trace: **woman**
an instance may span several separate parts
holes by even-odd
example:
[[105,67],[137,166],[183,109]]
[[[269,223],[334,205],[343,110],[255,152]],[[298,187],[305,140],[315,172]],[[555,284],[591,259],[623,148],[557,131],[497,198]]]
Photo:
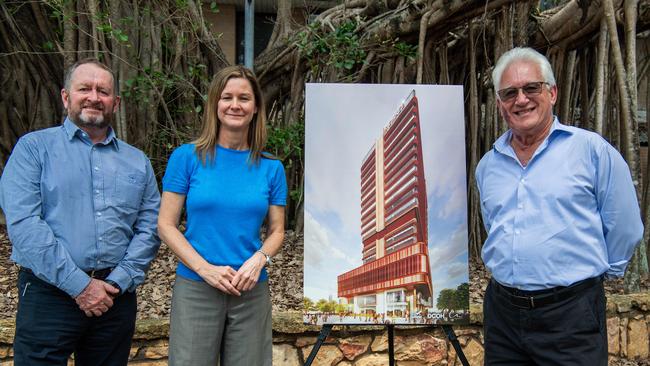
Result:
[[[219,70],[210,86],[201,135],[191,143],[180,146],[171,155],[163,181],[163,192],[158,223],[159,235],[180,260],[172,297],[169,365],[216,365],[218,358],[226,366],[272,365],[271,308],[266,266],[281,247],[284,235],[284,209],[287,191],[283,165],[262,152],[266,140],[264,104],[259,84],[251,71],[241,66],[232,66]],[[184,234],[177,228],[184,205],[187,213],[187,228]],[[261,225],[267,216],[268,220],[266,240],[262,243],[259,234]]]

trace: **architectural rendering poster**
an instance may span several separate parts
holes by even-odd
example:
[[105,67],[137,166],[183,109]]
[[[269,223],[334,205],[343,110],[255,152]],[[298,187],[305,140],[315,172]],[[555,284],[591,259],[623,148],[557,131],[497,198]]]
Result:
[[461,86],[350,84],[306,84],[304,286],[304,322],[314,324],[463,324],[469,321],[468,250],[463,93]]

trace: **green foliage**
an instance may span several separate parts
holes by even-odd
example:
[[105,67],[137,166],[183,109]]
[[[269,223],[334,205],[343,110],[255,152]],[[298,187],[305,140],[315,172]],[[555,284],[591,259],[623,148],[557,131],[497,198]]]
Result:
[[453,308],[454,296],[454,290],[450,289],[445,289],[441,290],[438,296],[436,306],[439,309],[445,309],[443,308],[451,309]]
[[324,299],[320,299],[315,305],[316,309],[321,312],[326,312],[330,313],[337,312],[337,307],[340,305],[333,301],[328,301]]
[[396,51],[398,55],[405,57],[411,60],[415,60],[417,54],[418,46],[409,44],[403,41],[400,41],[396,39],[393,45],[394,50]]
[[100,10],[95,13],[95,20],[98,22],[109,22],[109,12]]
[[63,4],[62,0],[50,0],[42,2],[47,9],[47,13],[49,18],[50,18],[54,21],[55,25],[53,29],[55,33],[58,37],[63,37],[63,24],[64,20],[63,11]]
[[[116,27],[116,24],[112,24],[109,18],[108,12],[104,11],[98,11],[95,15],[95,20],[98,24],[96,27],[97,30],[103,33],[106,37],[114,39],[119,42],[124,44],[128,47],[130,47],[129,41],[129,37],[126,32],[121,29]],[[132,17],[120,18],[119,23],[124,27],[128,26],[133,25],[134,22]]]
[[189,65],[188,70],[189,74],[188,76],[192,78],[201,78],[206,77],[207,66],[203,64],[199,63],[195,65]]
[[105,22],[107,23],[102,23],[97,26],[97,30],[104,33],[107,37],[112,38],[125,45],[129,48],[131,46],[129,42],[129,36],[125,32],[118,28],[113,27],[109,22]]
[[[137,103],[150,103],[150,91],[155,89],[159,91],[164,91],[168,94],[173,94],[175,91],[186,88],[189,84],[196,85],[207,86],[208,80],[206,65],[200,63],[188,66],[188,71],[185,75],[155,70],[147,67],[142,70],[142,72],[131,78],[125,80],[126,89],[121,92],[122,96]],[[194,106],[189,105],[182,107],[178,107],[175,111],[185,112],[202,113],[202,103],[208,98],[206,94],[197,93],[196,98],[198,103]],[[170,99],[174,99],[174,95],[169,95]]]
[[303,300],[303,309],[306,311],[315,310],[315,305],[312,300],[307,297],[304,297]]
[[63,16],[63,3],[60,1],[46,1],[45,4],[48,5],[49,9],[49,15],[51,18],[55,18],[60,21],[62,20]]
[[113,29],[112,32],[112,36],[119,41],[126,44],[127,43],[128,43],[129,38],[127,34],[125,34],[122,30],[118,29]]
[[461,284],[455,289],[445,289],[441,290],[439,294],[437,299],[436,306],[439,309],[443,309],[464,310],[469,309],[469,284],[465,282]]
[[267,145],[267,150],[284,162],[286,168],[292,168],[291,164],[303,163],[304,141],[305,132],[304,129],[304,122],[301,121],[285,127],[268,126],[267,132],[268,130]]
[[184,9],[188,7],[188,2],[185,0],[176,0],[175,3],[176,3],[176,7],[180,9]]
[[304,31],[298,33],[295,43],[303,57],[308,60],[309,66],[315,72],[324,66],[333,66],[338,69],[350,71],[357,65],[364,62],[366,55],[366,51],[361,47],[361,43],[359,37],[359,26],[356,20],[348,20],[340,25],[332,31],[327,29],[318,22],[310,23]]
[[[302,171],[304,164],[304,138],[305,134],[304,127],[304,122],[303,120],[285,127],[277,126],[269,126],[267,130],[268,132],[266,151],[271,153],[282,161],[285,168],[288,171],[295,169]],[[289,195],[290,201],[297,205],[301,202],[303,195],[302,186],[299,183],[297,187],[290,187]]]
[[219,9],[217,4],[216,1],[212,1],[210,4],[210,9],[212,13],[219,13]]
[[127,79],[126,78],[125,82],[126,89],[121,91],[121,96],[126,99],[130,99],[136,101],[143,101],[148,99],[146,92],[151,89],[151,84],[147,78],[143,76],[139,75],[133,78]]
[[457,307],[454,309],[469,309],[469,284],[465,282],[465,283],[460,284],[457,288],[455,292],[455,299]]
[[148,135],[147,148],[145,148],[147,154],[150,158],[158,182],[161,183],[163,175],[165,172],[168,158],[174,149],[184,143],[192,141],[196,136],[197,132],[193,126],[189,125],[181,125],[174,128],[170,128],[160,125],[154,133]]
[[[304,163],[304,121],[300,121],[285,127],[277,126],[269,126],[266,150],[276,156],[282,161],[284,166],[287,171],[294,169],[302,170]],[[289,198],[296,206],[302,201],[303,194],[302,187],[300,184],[295,187],[290,187]]]
[[54,49],[54,43],[50,41],[47,41],[43,43],[42,47],[44,51],[53,51]]
[[342,304],[337,304],[335,307],[335,312],[338,313],[342,313],[348,311],[348,307],[346,305]]

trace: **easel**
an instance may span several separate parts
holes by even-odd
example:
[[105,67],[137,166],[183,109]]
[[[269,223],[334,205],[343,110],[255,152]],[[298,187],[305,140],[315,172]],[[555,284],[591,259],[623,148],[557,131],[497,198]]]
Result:
[[[335,324],[324,324],[321,329],[316,342],[309,355],[305,363],[305,366],[311,366],[321,346],[329,335],[334,325]],[[451,325],[441,325],[447,337],[453,346],[460,361],[463,366],[469,366],[467,359],[463,352],[459,342]],[[395,366],[394,353],[394,324],[387,324],[388,342],[389,366]]]

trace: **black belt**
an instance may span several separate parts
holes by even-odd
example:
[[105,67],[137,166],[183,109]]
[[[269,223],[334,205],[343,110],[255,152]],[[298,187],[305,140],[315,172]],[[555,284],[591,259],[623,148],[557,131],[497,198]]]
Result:
[[[114,267],[110,268],[108,268],[96,270],[84,271],[89,277],[96,279],[103,280],[107,278],[110,274],[113,271]],[[27,273],[34,274],[32,270],[28,268],[24,267],[20,268]]]
[[541,307],[568,299],[596,285],[601,284],[603,280],[603,276],[598,276],[580,281],[566,287],[560,286],[554,288],[536,291],[528,291],[520,290],[502,285],[493,279],[491,280],[493,289],[502,296],[506,297],[513,306],[524,309],[532,309]]

